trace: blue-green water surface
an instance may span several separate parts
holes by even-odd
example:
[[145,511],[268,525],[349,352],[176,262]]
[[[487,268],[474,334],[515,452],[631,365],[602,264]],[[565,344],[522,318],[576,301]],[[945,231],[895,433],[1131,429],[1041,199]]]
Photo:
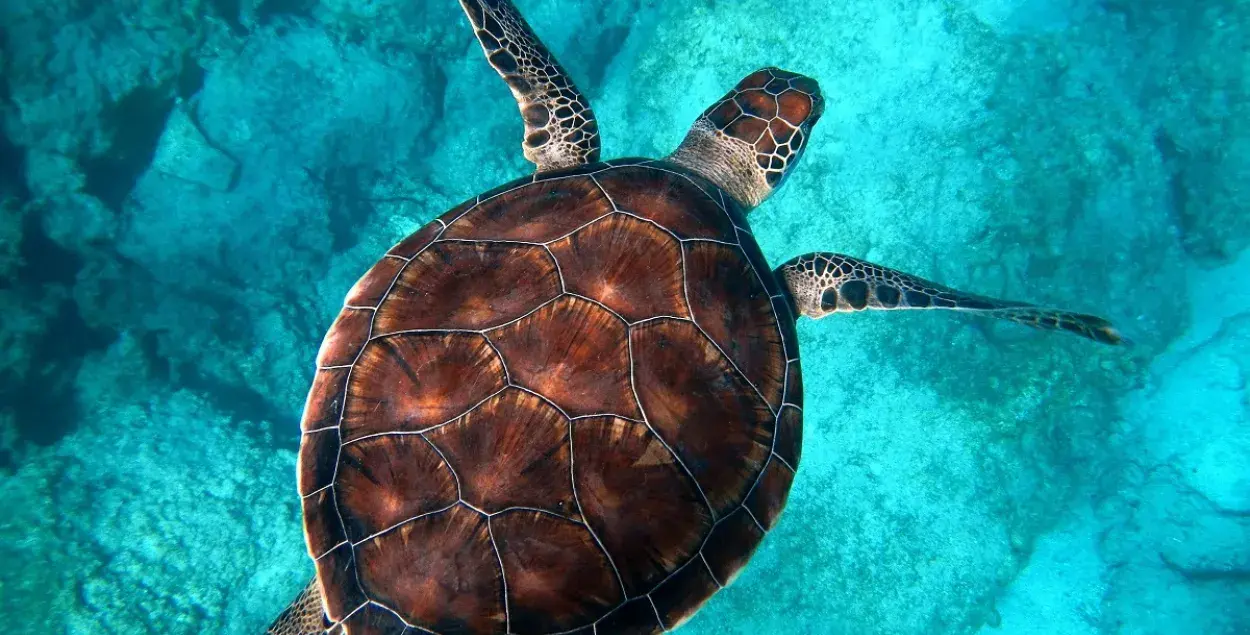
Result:
[[[595,106],[606,157],[667,155],[700,112],[751,70],[771,64],[818,78],[827,104],[803,161],[781,190],[748,219],[772,265],[807,251],[840,251],[977,292],[1105,315],[1135,342],[1121,348],[938,312],[874,312],[799,322],[806,393],[804,458],[785,515],[740,578],[681,630],[686,633],[1056,634],[1250,633],[1250,76],[1250,4],[1233,0],[516,0]],[[352,282],[391,244],[460,201],[532,170],[520,153],[521,123],[510,93],[485,62],[456,0],[0,0],[0,613],[10,634],[258,634],[310,577],[294,483],[298,421],[318,344]]]

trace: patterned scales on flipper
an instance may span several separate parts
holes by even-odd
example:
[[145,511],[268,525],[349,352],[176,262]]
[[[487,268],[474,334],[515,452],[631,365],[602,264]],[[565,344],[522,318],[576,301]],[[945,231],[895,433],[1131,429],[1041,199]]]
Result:
[[600,154],[600,140],[597,122],[588,101],[509,0],[460,0],[473,26],[477,37],[490,64],[508,84],[516,100],[525,124],[524,155],[542,172],[597,162]]
[[1107,344],[1126,344],[1125,338],[1110,322],[1097,316],[1058,309],[1041,307],[1028,303],[1002,300],[961,291],[906,273],[840,254],[822,252],[799,256],[778,267],[776,277],[784,279],[792,295],[797,313],[817,319],[834,313],[866,310],[923,309],[944,309],[962,311],[1010,321],[1037,329],[1063,331]]
[[321,593],[315,579],[301,593],[278,617],[266,632],[266,635],[302,635],[326,629],[330,625],[326,622],[322,608]]
[[596,629],[598,634],[658,632],[676,627],[738,573],[784,506],[799,458],[802,401],[793,318],[743,221],[743,212],[711,184],[668,163],[624,161],[520,180],[453,210],[398,245],[357,283],[323,344],[303,423],[298,487],[305,500],[306,532],[330,616],[345,634],[401,633],[407,624],[435,632],[541,634]]

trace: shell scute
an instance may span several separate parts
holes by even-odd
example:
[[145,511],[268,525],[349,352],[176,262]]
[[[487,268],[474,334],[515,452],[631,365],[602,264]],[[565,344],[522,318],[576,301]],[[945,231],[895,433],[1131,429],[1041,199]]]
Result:
[[458,478],[463,501],[487,513],[496,513],[511,507],[523,506],[561,515],[576,514],[569,464],[569,422],[558,410],[531,394],[516,388],[511,388],[476,407],[460,418],[427,434],[430,443],[438,448]]
[[686,246],[686,267],[688,288],[696,322],[736,365],[772,408],[778,408],[782,403],[786,366],[785,343],[775,317],[774,306],[768,290],[756,275],[753,265],[737,248],[708,243],[693,243]]
[[634,329],[630,335],[635,354],[635,374],[640,400],[650,423],[680,458],[698,483],[717,517],[728,513],[741,502],[771,452],[774,417],[764,402],[703,334],[691,323],[672,320],[658,320]]
[[561,293],[558,269],[549,252],[541,246],[492,242],[456,242],[435,242],[413,260],[398,277],[390,293],[380,306],[373,329],[376,336],[412,330],[482,329],[500,325],[523,315],[542,303],[555,298]]
[[640,166],[618,168],[606,173],[596,175],[596,179],[613,202],[615,208],[654,222],[680,239],[699,238],[728,241],[736,241],[733,226],[726,213],[709,194],[712,190],[710,184],[701,188],[692,177],[677,172]]
[[372,539],[357,547],[357,569],[363,589],[369,597],[393,609],[410,623],[425,625],[437,632],[505,634],[506,620],[502,575],[486,518],[462,505],[457,505],[445,511],[417,518],[392,531]]
[[403,635],[406,627],[401,620],[390,611],[370,603],[360,610],[352,614],[343,624],[343,635]]
[[323,340],[317,356],[317,364],[319,368],[351,365],[369,337],[370,328],[375,312],[370,309],[344,308],[332,324]]
[[[500,552],[502,567],[509,585],[509,603],[511,630],[518,635],[534,635],[571,630],[592,625],[596,619],[625,600],[610,563],[585,526],[553,516],[525,510],[516,510],[491,518],[491,528]],[[533,536],[542,536],[544,540],[535,540]]]
[[338,426],[342,412],[343,394],[350,371],[350,367],[340,367],[336,368],[322,368],[316,372],[306,400],[301,422],[301,430],[305,432]]
[[369,438],[342,446],[335,485],[338,508],[349,539],[357,543],[400,525],[409,519],[445,508],[457,502],[458,498],[455,476],[428,441],[417,435],[392,435]]
[[449,333],[431,332],[402,334],[375,339],[366,348],[352,370],[352,379],[347,389],[342,427],[345,442],[374,434],[419,432],[453,420],[474,405],[507,386],[505,366],[485,337],[475,333]]
[[443,237],[448,239],[503,240],[541,243],[556,239],[599,217],[612,211],[612,205],[590,176],[574,176],[542,181],[507,191],[483,201],[451,222]]
[[574,425],[574,468],[580,503],[587,522],[594,530],[618,568],[627,593],[631,596],[643,595],[698,551],[700,541],[712,524],[711,513],[699,492],[698,486],[681,467],[668,447],[643,424],[605,417],[578,421]]
[[702,553],[713,575],[722,586],[729,586],[741,571],[763,537],[763,532],[746,508],[742,507],[729,516],[712,530]]
[[610,633],[625,633],[641,635],[651,635],[663,632],[663,627],[658,621],[654,608],[647,597],[641,597],[629,601],[605,617],[598,624],[597,632]]
[[297,472],[297,488],[302,497],[330,485],[333,480],[341,440],[338,428],[334,427],[307,433],[302,437]]
[[774,458],[768,462],[755,487],[747,498],[746,505],[755,519],[761,524],[764,530],[771,530],[775,525],[787,500],[795,472]]
[[318,559],[348,541],[335,504],[333,490],[326,489],[304,497],[302,501],[307,546],[310,557]]
[[335,623],[343,621],[353,611],[365,604],[368,600],[358,582],[356,575],[357,564],[353,547],[349,542],[343,542],[324,554],[316,557],[315,566],[321,588],[327,590],[323,595],[324,608],[328,618]]
[[[596,300],[631,322],[660,315],[688,317],[689,311],[685,300],[680,243],[671,235],[653,224],[623,213],[618,213],[590,225],[549,246],[558,261],[568,290]],[[649,284],[637,284],[638,280],[648,280]]]
[[640,417],[630,382],[626,326],[621,320],[596,304],[579,298],[564,296],[514,323],[490,332],[489,336],[506,360],[512,381],[546,397],[570,417],[614,413],[633,418]]
[[688,620],[702,604],[702,599],[712,595],[718,590],[719,586],[700,557],[690,561],[680,570],[659,586],[651,595],[652,599],[665,627],[670,630],[676,629]]

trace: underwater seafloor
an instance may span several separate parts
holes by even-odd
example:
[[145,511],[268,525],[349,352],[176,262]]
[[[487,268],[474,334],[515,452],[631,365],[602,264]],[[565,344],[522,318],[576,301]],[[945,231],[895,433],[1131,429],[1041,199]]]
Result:
[[[936,312],[879,312],[800,322],[807,404],[804,457],[785,516],[743,575],[682,630],[689,633],[1229,634],[1250,632],[1250,82],[1250,4],[1233,0],[518,0],[518,4],[596,106],[607,157],[668,154],[700,112],[751,69],[773,64],[818,78],[828,103],[803,162],[779,193],[749,218],[771,263],[811,250],[839,250],[977,292],[1104,314],[1136,342],[1126,349]],[[312,574],[302,543],[294,473],[299,417],[320,339],[354,279],[395,241],[459,201],[531,170],[520,154],[521,123],[510,94],[486,63],[455,0],[0,0],[0,546],[0,611],[8,633],[258,634]]]

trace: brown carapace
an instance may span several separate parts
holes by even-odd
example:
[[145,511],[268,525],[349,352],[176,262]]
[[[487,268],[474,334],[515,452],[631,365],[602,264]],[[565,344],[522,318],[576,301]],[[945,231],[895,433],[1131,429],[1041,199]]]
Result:
[[329,620],[351,633],[464,633],[657,632],[675,627],[735,576],[779,515],[798,464],[802,399],[793,314],[746,226],[743,210],[702,178],[670,163],[627,160],[524,179],[453,210],[394,248],[356,284],[324,341],[304,418],[299,478],[310,554],[314,557]]

